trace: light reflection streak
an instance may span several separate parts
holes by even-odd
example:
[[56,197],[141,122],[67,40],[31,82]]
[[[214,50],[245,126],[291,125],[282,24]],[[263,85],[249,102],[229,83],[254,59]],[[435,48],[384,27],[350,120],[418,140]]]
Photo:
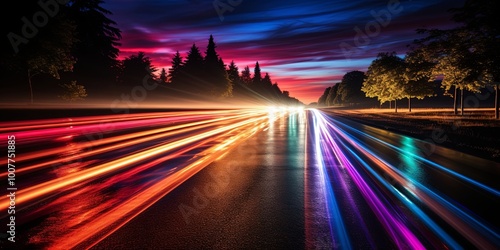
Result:
[[[161,144],[146,150],[140,150],[140,151],[103,164],[98,165],[63,177],[26,188],[19,192],[19,196],[16,201],[17,204],[21,204],[25,202],[39,197],[48,195],[51,192],[59,190],[64,190],[64,188],[102,175],[108,174],[114,171],[123,170],[123,168],[129,167],[155,156],[163,154],[171,150],[185,146],[196,141],[222,133],[244,125],[263,121],[268,118],[261,115],[255,118],[251,116],[242,121],[211,130],[184,138],[169,142],[162,145]],[[9,201],[5,201],[0,204],[0,209],[7,209],[9,205]],[[135,144],[136,142],[130,142]]]
[[[189,123],[177,125],[172,125],[164,128],[154,129],[132,133],[94,140],[76,143],[75,148],[92,148],[92,150],[78,154],[70,155],[65,156],[64,160],[68,162],[85,157],[87,157],[117,150],[153,140],[172,137],[184,133],[188,133],[197,130],[211,128],[215,124],[230,121],[230,120],[234,121],[238,119],[247,119],[250,114],[242,114],[240,115],[234,115],[229,117],[211,118],[212,115],[208,116],[201,116]],[[61,146],[61,147],[38,151],[27,154],[20,155],[17,160],[24,162],[34,159],[63,153],[68,151],[67,146]],[[55,159],[51,161],[46,161],[21,168],[16,172],[21,173],[27,171],[31,171],[58,163],[61,159]],[[8,173],[0,173],[0,177],[4,177]],[[112,144],[109,146],[98,148],[98,147],[107,144]],[[135,140],[130,140],[135,138]]]
[[[493,194],[494,195],[500,198],[500,190],[497,190],[484,184],[470,178],[450,169],[440,165],[425,158],[411,151],[406,151],[388,143],[351,127],[345,125],[345,127],[354,132],[368,138],[373,140],[385,146],[389,147],[398,152],[417,161],[423,162],[463,181],[471,184]],[[332,123],[328,123],[328,127],[329,126],[336,130],[341,132],[341,134],[346,134],[346,132],[332,124],[333,123],[339,123],[334,120],[328,117],[325,119],[329,119]],[[352,136],[350,140],[353,140]]]
[[[132,115],[130,121],[122,120],[123,116],[102,116],[87,118],[72,118],[70,122],[60,122],[60,118],[41,121],[25,121],[0,125],[0,127],[18,126],[14,133],[23,145],[48,144],[48,149],[36,150],[20,155],[19,160],[31,163],[17,172],[19,178],[29,179],[33,172],[43,169],[61,161],[60,157],[64,155],[64,162],[80,158],[82,162],[73,162],[66,166],[63,174],[35,181],[18,192],[16,203],[20,208],[32,207],[41,202],[46,203],[26,217],[44,216],[49,210],[51,215],[41,226],[41,231],[31,237],[30,244],[48,245],[52,249],[68,249],[76,247],[87,247],[96,243],[122,226],[159,199],[212,162],[222,157],[230,150],[247,138],[269,126],[270,122],[282,117],[284,113],[269,114],[265,109],[245,110],[208,111],[194,111]],[[76,136],[86,133],[97,133],[102,132],[110,135],[85,142],[70,142],[66,146],[50,142],[49,138],[55,141],[70,134]],[[104,192],[120,183],[129,183],[124,187],[120,188],[114,196],[105,198]],[[3,199],[0,207],[6,210],[9,205]],[[64,220],[51,225],[52,218],[60,218]],[[108,154],[106,159],[99,158],[104,154]],[[79,205],[69,201],[77,199]],[[59,124],[50,124],[58,120]],[[176,159],[187,158],[182,161]]]
[[[379,220],[385,228],[399,249],[410,247],[413,249],[425,249],[425,248],[411,231],[398,217],[394,216],[396,213],[390,206],[386,205],[382,198],[379,197],[359,174],[355,168],[340,149],[332,137],[326,126],[326,119],[316,110],[311,110],[317,122],[315,133],[318,139],[321,137],[324,143],[324,146],[317,145],[317,149],[324,154],[324,150],[333,150],[333,152],[339,161],[347,170],[352,179]],[[317,161],[323,161],[319,156]]]
[[330,179],[326,171],[326,168],[324,164],[322,153],[323,153],[322,148],[321,141],[322,137],[320,132],[321,128],[320,122],[317,118],[317,116],[313,116],[314,137],[315,154],[315,158],[319,168],[319,172],[322,180],[321,184],[323,193],[324,193],[327,206],[328,217],[330,220],[330,231],[332,235],[332,241],[334,245],[342,247],[344,249],[351,249],[350,241],[339,209],[331,183]]
[[[422,203],[444,220],[473,244],[480,249],[493,249],[500,244],[499,236],[496,230],[490,227],[474,214],[456,205],[447,197],[438,194],[418,181],[409,174],[402,171],[385,161],[367,147],[365,143],[355,138],[337,126],[338,122],[316,110],[311,111],[317,119],[323,121],[323,130],[317,131],[327,139],[341,162],[350,171],[351,175],[364,193],[366,198],[371,199],[371,188],[355,173],[356,169],[346,155],[346,153],[353,157],[388,190],[403,203],[433,232],[440,238],[447,247],[458,249],[463,248],[441,228],[406,196],[385,180],[374,170],[372,166],[377,166],[390,176],[394,181],[401,185],[413,198]],[[367,134],[363,133],[363,137],[371,139],[423,163],[437,168],[457,178],[494,195],[498,197],[498,191],[431,161],[409,152],[403,151],[395,146]],[[387,221],[383,224],[389,226],[394,225],[398,228],[404,226],[395,221]],[[340,146],[345,150],[341,150],[335,139],[330,139],[332,134],[341,138]],[[366,162],[358,156],[359,152],[368,158],[370,163]],[[374,209],[385,208],[374,199],[372,204],[378,204]],[[418,239],[413,237],[409,244],[418,244]],[[391,217],[384,212],[385,216],[378,218],[383,221]],[[356,131],[345,124],[340,125],[361,134],[361,131]],[[409,231],[402,231],[402,236],[408,236]],[[415,247],[423,247],[420,245],[411,245]],[[394,241],[400,239],[393,236]],[[401,231],[394,231],[391,233],[398,233]],[[398,248],[405,245],[398,245]]]
[[[29,215],[44,216],[48,214],[47,224],[29,240],[34,244],[47,244],[50,249],[88,248],[117,230],[212,162],[222,158],[241,142],[258,132],[270,128],[268,132],[272,135],[274,123],[288,114],[289,136],[305,142],[304,162],[306,166],[304,173],[305,189],[305,223],[306,247],[311,249],[317,240],[314,229],[314,201],[307,194],[311,192],[321,192],[325,207],[331,241],[336,248],[348,249],[353,248],[350,225],[344,219],[340,203],[349,205],[350,211],[357,217],[355,230],[362,232],[375,249],[374,234],[363,223],[363,216],[349,192],[352,187],[356,187],[397,248],[424,249],[424,241],[436,248],[463,248],[432,216],[429,211],[437,215],[479,249],[488,249],[500,245],[498,232],[471,212],[458,205],[455,201],[424,185],[410,171],[404,172],[389,163],[348,132],[358,133],[368,140],[374,141],[403,155],[403,160],[412,163],[419,162],[411,168],[433,167],[490,194],[498,198],[499,191],[422,157],[415,153],[398,147],[336,121],[317,110],[304,110],[276,108],[269,110],[186,111],[182,112],[82,117],[36,121],[13,122],[0,125],[0,132],[10,131],[8,126],[15,126],[14,133],[17,138],[35,137],[20,141],[21,145],[34,145],[48,141],[48,148],[19,155],[18,161],[29,164],[18,169],[19,179],[25,179],[42,172],[60,161],[63,154],[65,161],[82,160],[68,165],[50,179],[37,179],[21,190],[16,201],[20,208],[39,207]],[[403,219],[405,214],[396,206],[401,204],[423,224],[422,229]],[[72,141],[86,134],[104,132],[107,136],[90,141]],[[308,168],[318,168],[319,179],[311,178]],[[399,187],[383,178],[380,172],[387,174]],[[118,182],[123,186],[119,190],[108,193]],[[430,233],[440,240],[422,239]],[[296,126],[305,119],[313,124],[305,123],[303,128]],[[0,209],[5,209],[10,205],[3,200]],[[63,138],[67,144],[62,146],[59,140]],[[321,190],[306,190],[314,186]],[[310,146],[314,154],[308,156]],[[302,138],[297,132],[306,133]],[[310,185],[311,180],[320,182]],[[7,177],[4,171],[0,176]],[[100,159],[106,153],[106,159]],[[312,161],[314,166],[308,166]]]

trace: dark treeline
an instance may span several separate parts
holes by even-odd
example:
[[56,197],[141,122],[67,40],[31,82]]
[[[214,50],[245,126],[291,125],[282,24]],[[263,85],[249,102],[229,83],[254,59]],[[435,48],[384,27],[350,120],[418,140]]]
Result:
[[[500,80],[500,28],[500,16],[497,12],[500,8],[498,1],[490,0],[467,0],[463,7],[449,10],[453,13],[453,20],[457,22],[457,27],[445,30],[435,29],[416,30],[418,34],[424,34],[424,38],[416,40],[408,46],[409,50],[403,58],[399,57],[395,52],[387,53],[379,53],[366,72],[350,72],[346,74],[340,83],[326,89],[324,93],[318,100],[318,105],[323,106],[354,104],[366,103],[367,99],[359,99],[361,92],[365,97],[376,98],[381,103],[389,102],[397,113],[398,100],[407,99],[410,112],[412,107],[412,99],[422,99],[439,95],[447,95],[453,97],[453,105],[455,115],[460,105],[462,115],[465,106],[474,107],[479,107],[479,102],[484,101],[490,96],[494,96],[495,108],[495,118],[499,118],[498,102],[499,98],[498,91]],[[475,95],[465,100],[465,90]],[[351,92],[347,92],[343,89],[349,85]],[[357,80],[352,80],[355,75]]]
[[204,57],[195,43],[192,45],[184,60],[178,51],[172,57],[171,67],[166,76],[164,68],[160,75],[161,81],[170,91],[168,92],[188,98],[193,98],[208,97],[216,100],[229,99],[249,101],[255,103],[278,104],[282,104],[295,105],[302,103],[295,98],[290,97],[288,91],[282,91],[279,87],[277,83],[273,83],[269,74],[267,73],[263,76],[258,62],[256,62],[253,72],[253,77],[248,65],[241,72],[233,60],[229,65],[224,64],[223,60],[216,51],[217,46],[212,35],[210,35]]
[[9,22],[3,22],[1,28],[3,36],[0,58],[0,79],[1,97],[4,101],[21,102],[31,102],[59,98],[70,101],[89,99],[111,100],[133,95],[137,96],[158,97],[154,100],[162,100],[186,98],[210,101],[224,100],[228,102],[245,100],[258,104],[301,104],[297,99],[290,97],[288,91],[281,91],[277,84],[272,82],[268,73],[263,77],[257,62],[252,77],[247,66],[241,73],[233,61],[227,66],[217,52],[214,39],[211,35],[204,53],[193,43],[184,61],[179,52],[172,57],[172,66],[168,70],[162,69],[158,72],[151,59],[143,52],[118,60],[121,32],[114,21],[109,18],[112,13],[102,7],[103,0],[74,0],[64,1],[48,0],[46,1],[11,1],[4,3],[9,13]]

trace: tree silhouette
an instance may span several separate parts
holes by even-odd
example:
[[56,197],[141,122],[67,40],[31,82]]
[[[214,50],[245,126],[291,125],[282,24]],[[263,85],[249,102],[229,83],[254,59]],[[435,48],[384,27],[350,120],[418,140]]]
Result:
[[333,85],[330,90],[325,101],[326,105],[329,106],[333,106],[341,103],[340,97],[338,97],[338,91],[340,83],[337,83]]
[[76,39],[78,40],[73,49],[73,55],[78,59],[74,67],[74,72],[72,77],[89,87],[90,92],[94,91],[97,92],[102,91],[103,86],[110,86],[119,71],[119,62],[117,58],[119,51],[118,46],[120,45],[119,41],[121,38],[121,31],[116,27],[117,23],[107,17],[112,14],[109,10],[105,9],[101,6],[105,1],[100,0],[71,0],[69,4],[70,8],[69,17],[77,24],[76,33]]
[[363,83],[366,77],[364,72],[358,71],[352,71],[347,73],[343,76],[342,80],[338,87],[336,95],[338,95],[340,103],[347,105],[352,105],[358,103],[358,104],[367,101],[367,99],[364,94],[361,90]]
[[252,78],[250,70],[248,66],[247,65],[241,73],[241,80],[243,84],[248,87],[251,87],[252,83]]
[[[27,81],[29,89],[29,97],[30,103],[34,103],[34,91],[33,84],[35,76],[44,75],[49,75],[59,80],[62,72],[68,72],[72,70],[76,60],[71,53],[72,48],[77,41],[75,38],[76,30],[76,24],[70,19],[65,6],[60,6],[59,14],[54,16],[45,26],[38,28],[33,26],[21,33],[17,22],[5,22],[5,31],[2,24],[2,29],[7,35],[2,41],[3,49],[0,53],[0,62],[2,73],[0,77],[5,78],[11,78],[11,80],[1,82],[14,82],[22,79]],[[8,10],[13,15],[13,19],[21,19],[28,20],[23,16],[27,13],[33,13],[39,7],[36,2],[14,1]],[[48,80],[44,80],[41,84],[51,87]],[[29,33],[30,37],[31,36],[29,40],[23,36]]]
[[232,85],[233,92],[233,96],[241,96],[245,95],[248,90],[248,88],[243,82],[243,81],[240,76],[238,66],[234,63],[234,59],[229,65],[227,71],[228,77]]
[[205,54],[204,63],[204,67],[205,73],[204,80],[206,80],[209,93],[215,97],[228,97],[232,95],[232,87],[227,74],[226,68],[222,60],[219,56],[216,51],[216,45],[214,39],[212,35],[210,35],[209,40]]
[[254,70],[254,75],[252,79],[252,82],[254,86],[260,86],[260,84],[262,80],[262,78],[260,66],[258,62],[256,62]]
[[183,95],[187,98],[188,94],[215,100],[222,98],[236,97],[259,102],[272,103],[287,103],[297,105],[301,104],[299,100],[289,96],[289,92],[283,93],[276,82],[273,84],[270,76],[267,72],[262,78],[259,62],[256,62],[253,79],[250,72],[250,68],[246,66],[240,75],[237,65],[232,60],[227,68],[222,59],[216,51],[217,46],[212,35],[209,38],[207,47],[204,58],[197,47],[194,43],[187,55],[186,60],[182,62],[182,58],[177,50],[172,59],[172,66],[169,70],[170,88],[176,93]]
[[168,77],[171,84],[175,86],[177,85],[181,85],[180,80],[180,75],[183,73],[181,72],[183,65],[183,59],[180,55],[179,51],[177,51],[173,58],[171,62],[172,64],[171,68],[168,71]]
[[173,86],[176,88],[186,93],[190,93],[200,95],[205,95],[209,89],[206,85],[206,82],[202,80],[204,76],[203,67],[204,66],[203,57],[200,52],[198,47],[193,43],[193,44],[188,53],[180,74],[179,77],[178,86]]
[[154,74],[152,73],[156,71],[156,68],[153,66],[150,58],[146,56],[144,52],[138,52],[138,55],[132,55],[124,59],[122,63],[122,71],[120,79],[123,85],[131,87],[140,85],[150,81],[154,79]]
[[323,93],[318,100],[318,102],[317,103],[319,107],[326,106],[327,106],[326,101],[328,95],[332,87],[327,87]]
[[495,88],[495,118],[499,120],[499,97],[498,93],[500,81],[500,54],[500,28],[498,24],[500,23],[500,16],[498,12],[500,5],[499,1],[485,0],[467,0],[461,8],[451,9],[454,21],[464,24],[463,31],[469,34],[467,38],[471,40],[469,43],[472,45],[471,50],[474,59],[469,61],[474,66],[470,67],[482,83]]
[[164,68],[162,68],[159,78],[159,83],[162,84],[166,84],[167,82],[167,76],[166,72]]

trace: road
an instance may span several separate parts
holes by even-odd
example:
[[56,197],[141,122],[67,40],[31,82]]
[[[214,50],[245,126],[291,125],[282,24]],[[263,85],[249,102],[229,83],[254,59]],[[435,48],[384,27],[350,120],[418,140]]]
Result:
[[[370,127],[315,110],[273,108],[259,109],[181,111],[91,116],[0,123],[0,136],[15,135],[16,154],[15,189],[16,230],[15,243],[7,241],[9,234],[2,234],[2,248],[100,249],[203,249],[212,248],[267,249],[365,249],[369,248],[392,249],[467,249],[471,248],[494,249],[500,246],[499,227],[500,221],[495,215],[500,207],[499,164],[444,148],[438,144],[444,135],[437,132],[424,141]],[[7,213],[10,204],[7,198],[1,202],[2,222],[10,223]],[[7,183],[8,171],[0,174]]]

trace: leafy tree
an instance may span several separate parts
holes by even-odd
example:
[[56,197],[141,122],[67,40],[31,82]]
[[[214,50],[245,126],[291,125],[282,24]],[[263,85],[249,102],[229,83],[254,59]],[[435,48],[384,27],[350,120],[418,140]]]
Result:
[[[11,78],[11,81],[4,82],[15,82],[21,79],[27,81],[29,89],[29,99],[32,104],[34,101],[33,86],[34,76],[45,75],[49,75],[59,80],[62,72],[68,72],[72,70],[76,60],[71,53],[72,48],[77,40],[75,39],[76,25],[69,17],[66,6],[60,6],[59,14],[54,16],[50,20],[45,26],[38,28],[30,28],[29,31],[21,32],[21,22],[6,22],[5,28],[2,24],[2,31],[5,31],[2,44],[9,42],[0,53],[0,61],[2,73],[0,77]],[[28,13],[34,13],[39,7],[36,2],[14,1],[9,9],[9,14],[13,14],[12,20],[21,20]],[[24,37],[24,33],[30,33],[32,37],[28,39]],[[48,86],[49,81],[42,82]]]
[[404,77],[405,67],[404,60],[398,56],[394,53],[380,53],[374,61],[370,65],[366,74],[366,78],[361,89],[367,97],[375,97],[382,103],[389,101],[395,101],[395,112],[397,112],[397,107],[396,100],[404,98]]
[[453,19],[457,22],[464,24],[463,30],[469,34],[468,38],[473,41],[468,42],[472,45],[471,53],[474,54],[473,66],[471,68],[476,71],[475,74],[480,76],[478,80],[483,82],[484,85],[494,86],[495,90],[495,118],[499,120],[499,97],[498,92],[500,81],[500,55],[500,25],[500,15],[497,13],[500,8],[500,2],[491,0],[466,0],[462,8],[451,9],[451,12],[454,13]]
[[404,73],[405,85],[405,95],[408,99],[408,108],[410,113],[412,107],[411,100],[412,98],[423,99],[426,97],[430,97],[435,95],[434,90],[434,77],[432,77],[432,70],[435,65],[431,62],[427,61],[419,50],[415,50],[407,53],[405,58],[405,62],[406,68]]
[[327,106],[326,101],[328,95],[332,87],[327,87],[323,93],[318,100],[317,104],[319,107],[326,106]]
[[[419,50],[422,57],[434,64],[432,76],[443,76],[441,84],[446,93],[454,97],[454,113],[457,114],[457,102],[458,90],[460,90],[461,114],[463,114],[464,105],[463,104],[463,91],[466,90],[473,92],[479,92],[484,85],[483,81],[479,79],[485,79],[484,72],[478,71],[475,66],[476,56],[473,52],[474,48],[470,34],[461,28],[457,28],[449,30],[421,30],[418,32],[429,34],[426,38],[416,41],[419,46]],[[449,93],[453,88],[454,94]]]
[[335,83],[331,88],[327,96],[326,101],[326,105],[328,106],[332,106],[338,104],[340,104],[340,100],[341,99],[337,98],[338,94],[338,91],[340,83]]
[[59,96],[62,99],[66,101],[71,101],[69,102],[80,100],[84,100],[87,95],[85,87],[82,85],[78,85],[75,80],[70,83],[63,84],[59,85],[63,88],[63,94]]
[[366,100],[366,98],[364,94],[361,90],[363,83],[365,79],[365,75],[364,72],[358,71],[352,71],[347,73],[343,76],[342,80],[338,87],[337,94],[340,98],[341,104],[351,104],[358,103],[362,102]]

